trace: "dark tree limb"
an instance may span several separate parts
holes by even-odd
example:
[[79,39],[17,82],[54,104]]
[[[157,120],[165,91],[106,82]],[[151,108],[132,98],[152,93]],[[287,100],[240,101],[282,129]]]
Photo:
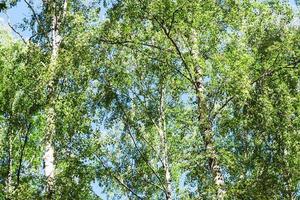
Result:
[[20,182],[20,177],[22,166],[23,159],[26,146],[28,142],[29,134],[31,126],[31,123],[27,125],[26,128],[25,139],[23,144],[21,148],[21,155],[20,155],[18,167],[17,172],[17,178],[16,189],[19,186]]

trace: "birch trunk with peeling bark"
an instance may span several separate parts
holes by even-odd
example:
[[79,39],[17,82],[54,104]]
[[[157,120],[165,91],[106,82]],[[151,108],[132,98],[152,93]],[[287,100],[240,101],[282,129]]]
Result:
[[220,165],[219,165],[213,139],[213,135],[212,125],[210,121],[209,116],[207,104],[205,94],[204,82],[203,77],[203,71],[199,65],[199,53],[197,39],[197,35],[195,31],[192,31],[192,35],[191,39],[192,43],[192,48],[191,50],[193,62],[195,63],[194,69],[195,75],[195,86],[194,86],[197,99],[198,113],[198,118],[200,126],[200,129],[202,133],[202,137],[206,148],[206,152],[208,156],[209,162],[209,166],[212,174],[214,178],[214,182],[217,189],[217,200],[223,200],[226,192],[224,187],[225,187],[224,177],[221,171]]
[[44,168],[46,179],[47,184],[46,189],[46,195],[47,199],[53,199],[55,180],[55,150],[53,144],[53,139],[56,134],[56,121],[55,100],[56,102],[55,95],[56,94],[55,87],[55,83],[54,81],[56,73],[57,62],[59,51],[60,46],[62,39],[59,30],[61,22],[65,16],[66,11],[67,7],[67,1],[65,0],[61,12],[56,10],[60,10],[59,5],[57,5],[56,1],[44,1],[44,6],[51,6],[53,10],[50,12],[52,16],[52,33],[51,31],[52,45],[51,58],[49,66],[49,79],[47,87],[49,94],[49,99],[48,106],[46,109],[46,122],[45,145],[45,149],[44,160],[45,168]]
[[172,196],[171,176],[170,172],[169,163],[168,153],[167,138],[166,130],[165,125],[165,110],[164,106],[165,92],[165,87],[164,89],[162,85],[160,88],[160,98],[159,117],[159,125],[158,123],[159,128],[160,142],[160,150],[162,158],[163,165],[165,176],[165,177],[166,199],[169,200],[173,199]]

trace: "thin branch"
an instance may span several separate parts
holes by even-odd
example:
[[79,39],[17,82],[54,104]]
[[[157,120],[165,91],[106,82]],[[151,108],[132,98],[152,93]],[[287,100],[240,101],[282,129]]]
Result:
[[171,22],[168,28],[168,33],[169,35],[173,27],[173,25],[175,21],[175,15],[179,10],[179,8],[177,9],[172,13],[172,17]]
[[110,44],[122,45],[124,46],[126,44],[135,44],[149,47],[157,49],[161,51],[165,51],[166,50],[158,46],[151,44],[139,42],[136,42],[128,40],[121,41],[119,40],[120,41],[116,40],[110,40],[102,38],[99,38],[99,41],[102,42]]
[[110,171],[109,167],[106,166],[102,160],[102,159],[97,156],[96,157],[101,163],[104,168],[108,171],[109,171],[110,175],[113,176],[114,179],[125,188],[129,191],[135,196],[139,199],[144,199],[141,197],[135,192],[126,184],[121,180],[113,173]]
[[216,116],[217,115],[227,106],[229,102],[235,98],[235,96],[232,96],[228,98],[223,105],[219,108],[218,109],[213,115],[212,118],[213,120]]
[[41,25],[40,21],[38,17],[38,16],[35,11],[31,4],[26,0],[24,0],[24,1],[30,10],[32,11],[34,18],[41,27]]
[[189,77],[192,81],[193,79],[193,77],[191,73],[188,65],[179,47],[175,41],[171,36],[169,33],[170,33],[162,23],[154,16],[153,17],[153,18],[160,26],[168,39],[169,39],[176,50],[176,51],[183,63],[185,68],[189,74]]
[[112,172],[111,174],[113,177],[114,178],[118,181],[116,182],[118,182],[124,187],[128,190],[135,196],[139,199],[144,199],[142,198],[133,191],[130,187],[125,184],[122,180],[118,179],[117,175],[116,177]]
[[166,192],[166,188],[164,186],[163,182],[157,173],[148,162],[146,158],[144,156],[137,144],[135,139],[131,131],[130,123],[131,125],[132,123],[130,119],[127,115],[125,110],[119,100],[116,94],[116,100],[121,109],[121,110],[123,113],[123,119],[126,123],[127,121],[127,126],[126,126],[130,137],[132,140],[135,147],[146,164],[154,174],[156,176],[162,187],[163,188],[159,188],[162,189],[165,194]]
[[18,35],[25,44],[27,44],[26,40],[24,38],[12,25],[8,22],[8,25],[13,31],[14,32]]
[[[298,60],[293,62],[286,65],[286,66],[272,70],[267,70],[261,75],[258,78],[251,82],[251,85],[253,85],[259,81],[265,78],[265,77],[269,77],[273,75],[275,73],[280,71],[284,69],[297,69],[297,65],[300,64],[300,59]],[[213,118],[214,118],[223,110],[230,101],[234,99],[237,96],[233,96],[229,98],[228,98],[222,106],[213,114]]]
[[177,9],[172,13],[171,22],[168,28],[168,33],[169,35],[173,27],[173,25],[175,21],[175,14],[180,11],[181,8],[185,5],[187,1],[186,1],[184,2],[183,3],[183,4],[177,7]]
[[[188,79],[189,81],[193,80],[193,77],[190,70],[189,71],[189,67],[186,61],[185,60],[185,59],[180,50],[180,49],[177,44],[170,35],[170,28],[168,31],[166,28],[159,20],[155,16],[150,14],[146,9],[145,11],[150,17],[151,15],[151,19],[149,20],[153,19],[158,23],[167,37],[171,42],[175,48],[177,53],[178,54],[180,58],[183,63],[183,64],[189,75],[189,79]],[[143,5],[143,1],[141,0],[139,0],[140,4]],[[176,14],[174,13],[173,13],[174,15]],[[185,75],[184,77],[186,77]],[[194,81],[193,82],[194,84]]]
[[[49,39],[47,31],[45,31],[44,27],[43,27],[41,22],[40,21],[38,16],[31,4],[26,0],[24,0],[24,1],[28,7],[31,11],[33,15],[34,18],[33,18],[38,24],[38,25],[41,29],[45,35],[46,38],[49,43],[50,43],[50,39]],[[30,37],[30,39],[34,38],[32,37],[34,36]]]
[[5,14],[8,20],[8,25],[12,30],[14,32],[18,35],[25,44],[27,44],[27,43],[23,36],[11,25],[9,21],[10,21],[9,18],[9,17],[6,12]]
[[286,66],[272,70],[267,70],[259,77],[255,80],[251,82],[253,83],[250,84],[254,84],[259,81],[265,78],[266,77],[271,76],[275,73],[280,71],[284,69],[296,69],[298,64],[300,64],[300,60],[296,60],[298,61],[295,61],[286,65]]
[[[163,51],[172,52],[168,49],[164,49],[158,46],[151,44],[144,43],[138,42],[138,43],[131,41],[127,40],[123,41],[117,41],[109,40],[101,38],[100,37],[99,41],[102,42],[110,44],[122,45],[122,46],[130,48],[130,47],[125,44],[138,44],[140,45],[149,47],[157,49],[161,51]],[[178,69],[175,66],[175,69],[176,71],[190,82],[193,84],[194,84],[194,82],[193,80]],[[155,57],[150,57],[151,59],[155,59],[157,61],[170,65],[170,64]]]
[[[157,151],[151,144],[148,140],[141,135],[140,137],[148,144],[155,153],[157,153]],[[138,100],[145,109],[147,109],[147,108],[146,106],[140,98],[138,94],[136,92],[132,91],[130,92],[133,92],[135,94]],[[157,127],[157,126],[153,119],[151,119],[154,125]],[[143,131],[138,127],[137,128],[139,132],[141,132]],[[161,163],[163,163],[163,162],[160,157],[158,158]],[[132,100],[129,96],[127,97],[131,99],[132,102]]]
[[163,188],[159,188],[164,191],[165,194],[166,192],[166,190],[163,183],[161,179],[157,173],[148,162],[146,158],[144,156],[137,144],[135,139],[131,131],[130,125],[128,124],[130,124],[130,120],[126,114],[125,110],[122,107],[121,110],[122,110],[124,115],[123,118],[126,122],[127,120],[127,127],[128,125],[127,129],[129,133],[129,135],[133,142],[135,147],[146,164],[154,174],[156,176],[160,183]]
[[16,189],[19,185],[20,181],[20,175],[22,166],[23,158],[25,150],[28,140],[29,131],[31,127],[31,122],[27,127],[26,125],[26,130],[25,139],[23,145],[21,149],[21,153],[19,161],[19,165],[17,171],[17,182]]

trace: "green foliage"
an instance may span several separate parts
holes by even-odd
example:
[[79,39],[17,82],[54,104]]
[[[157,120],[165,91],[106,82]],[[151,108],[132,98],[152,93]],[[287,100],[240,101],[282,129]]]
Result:
[[[171,199],[167,194],[169,185],[173,199],[221,199],[217,192],[220,188],[216,180],[216,173],[213,168],[217,163],[224,180],[225,199],[299,199],[300,137],[300,67],[300,38],[299,25],[292,24],[296,16],[288,5],[279,1],[239,1],[131,0],[105,2],[93,1],[68,1],[66,13],[61,12],[64,4],[49,0],[28,19],[24,22],[24,26],[32,30],[32,39],[25,44],[13,39],[7,31],[0,30],[0,153],[0,199],[42,199],[46,197],[46,180],[43,169],[43,156],[48,138],[46,109],[51,106],[55,111],[55,132],[52,143],[54,148],[55,182],[53,199],[102,199],[153,199]],[[62,39],[54,63],[51,31],[54,17],[64,16],[57,31]],[[102,22],[99,18],[103,5],[106,10],[106,17]],[[0,4],[0,10],[5,9],[5,5]],[[168,180],[168,169],[170,173],[170,184]],[[51,5],[57,5],[56,12]],[[98,184],[100,189],[93,189]],[[49,90],[51,80],[53,84]]]

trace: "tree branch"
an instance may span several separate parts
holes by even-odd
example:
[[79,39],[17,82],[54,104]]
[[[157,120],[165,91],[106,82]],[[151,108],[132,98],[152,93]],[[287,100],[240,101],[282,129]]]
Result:
[[183,64],[189,75],[189,79],[192,80],[193,80],[193,77],[190,70],[188,65],[179,47],[173,38],[171,37],[170,32],[171,31],[168,31],[164,25],[154,16],[153,15],[153,19],[159,24],[167,38],[168,38],[176,50],[177,53],[183,63]]
[[[258,78],[251,82],[251,85],[253,85],[259,81],[265,78],[265,77],[269,77],[273,75],[275,73],[280,71],[284,69],[297,69],[297,65],[300,64],[300,59],[283,66],[283,67],[272,70],[267,70],[263,73]],[[213,119],[225,108],[228,103],[236,97],[237,96],[231,96],[231,97],[227,99],[223,105],[213,114]]]
[[26,40],[24,38],[10,23],[8,23],[8,25],[13,31],[14,32],[18,35],[25,44],[27,44]]
[[[46,38],[49,43],[50,43],[50,39],[49,39],[47,31],[46,32],[41,22],[40,21],[38,16],[31,4],[26,0],[24,0],[24,1],[28,7],[31,11],[33,15],[34,18],[33,19],[37,22],[39,27],[40,27]],[[30,37],[30,40],[32,37],[34,36]]]
[[[133,143],[139,154],[143,160],[156,177],[157,178],[159,182],[162,187],[163,188],[158,188],[161,189],[166,195],[166,189],[163,183],[163,182],[157,173],[152,167],[149,163],[147,159],[146,159],[138,146],[134,137],[131,130],[131,126],[130,126],[132,123],[129,117],[128,117],[126,112],[118,98],[117,94],[115,93],[117,103],[119,106],[123,114],[123,120],[127,123],[125,127],[127,128],[129,135]],[[108,85],[110,85],[109,82]]]
[[158,46],[151,44],[139,42],[136,42],[128,40],[121,41],[117,39],[115,40],[110,40],[103,38],[99,38],[99,41],[102,42],[110,44],[122,45],[125,46],[125,44],[133,44],[133,45],[135,44],[149,47],[157,49],[161,51],[165,51],[167,49],[164,49]]
[[28,137],[31,126],[31,122],[27,127],[26,125],[26,130],[25,139],[23,145],[21,149],[21,153],[19,161],[19,163],[17,171],[17,182],[16,189],[19,185],[20,181],[20,175],[22,166],[23,158],[26,146],[28,141]]
[[135,196],[139,199],[144,199],[141,197],[135,192],[130,187],[117,177],[114,173],[110,172],[110,171],[109,167],[106,166],[102,160],[102,159],[97,156],[96,157],[101,163],[104,168],[108,171],[109,171],[109,174],[120,184]]

